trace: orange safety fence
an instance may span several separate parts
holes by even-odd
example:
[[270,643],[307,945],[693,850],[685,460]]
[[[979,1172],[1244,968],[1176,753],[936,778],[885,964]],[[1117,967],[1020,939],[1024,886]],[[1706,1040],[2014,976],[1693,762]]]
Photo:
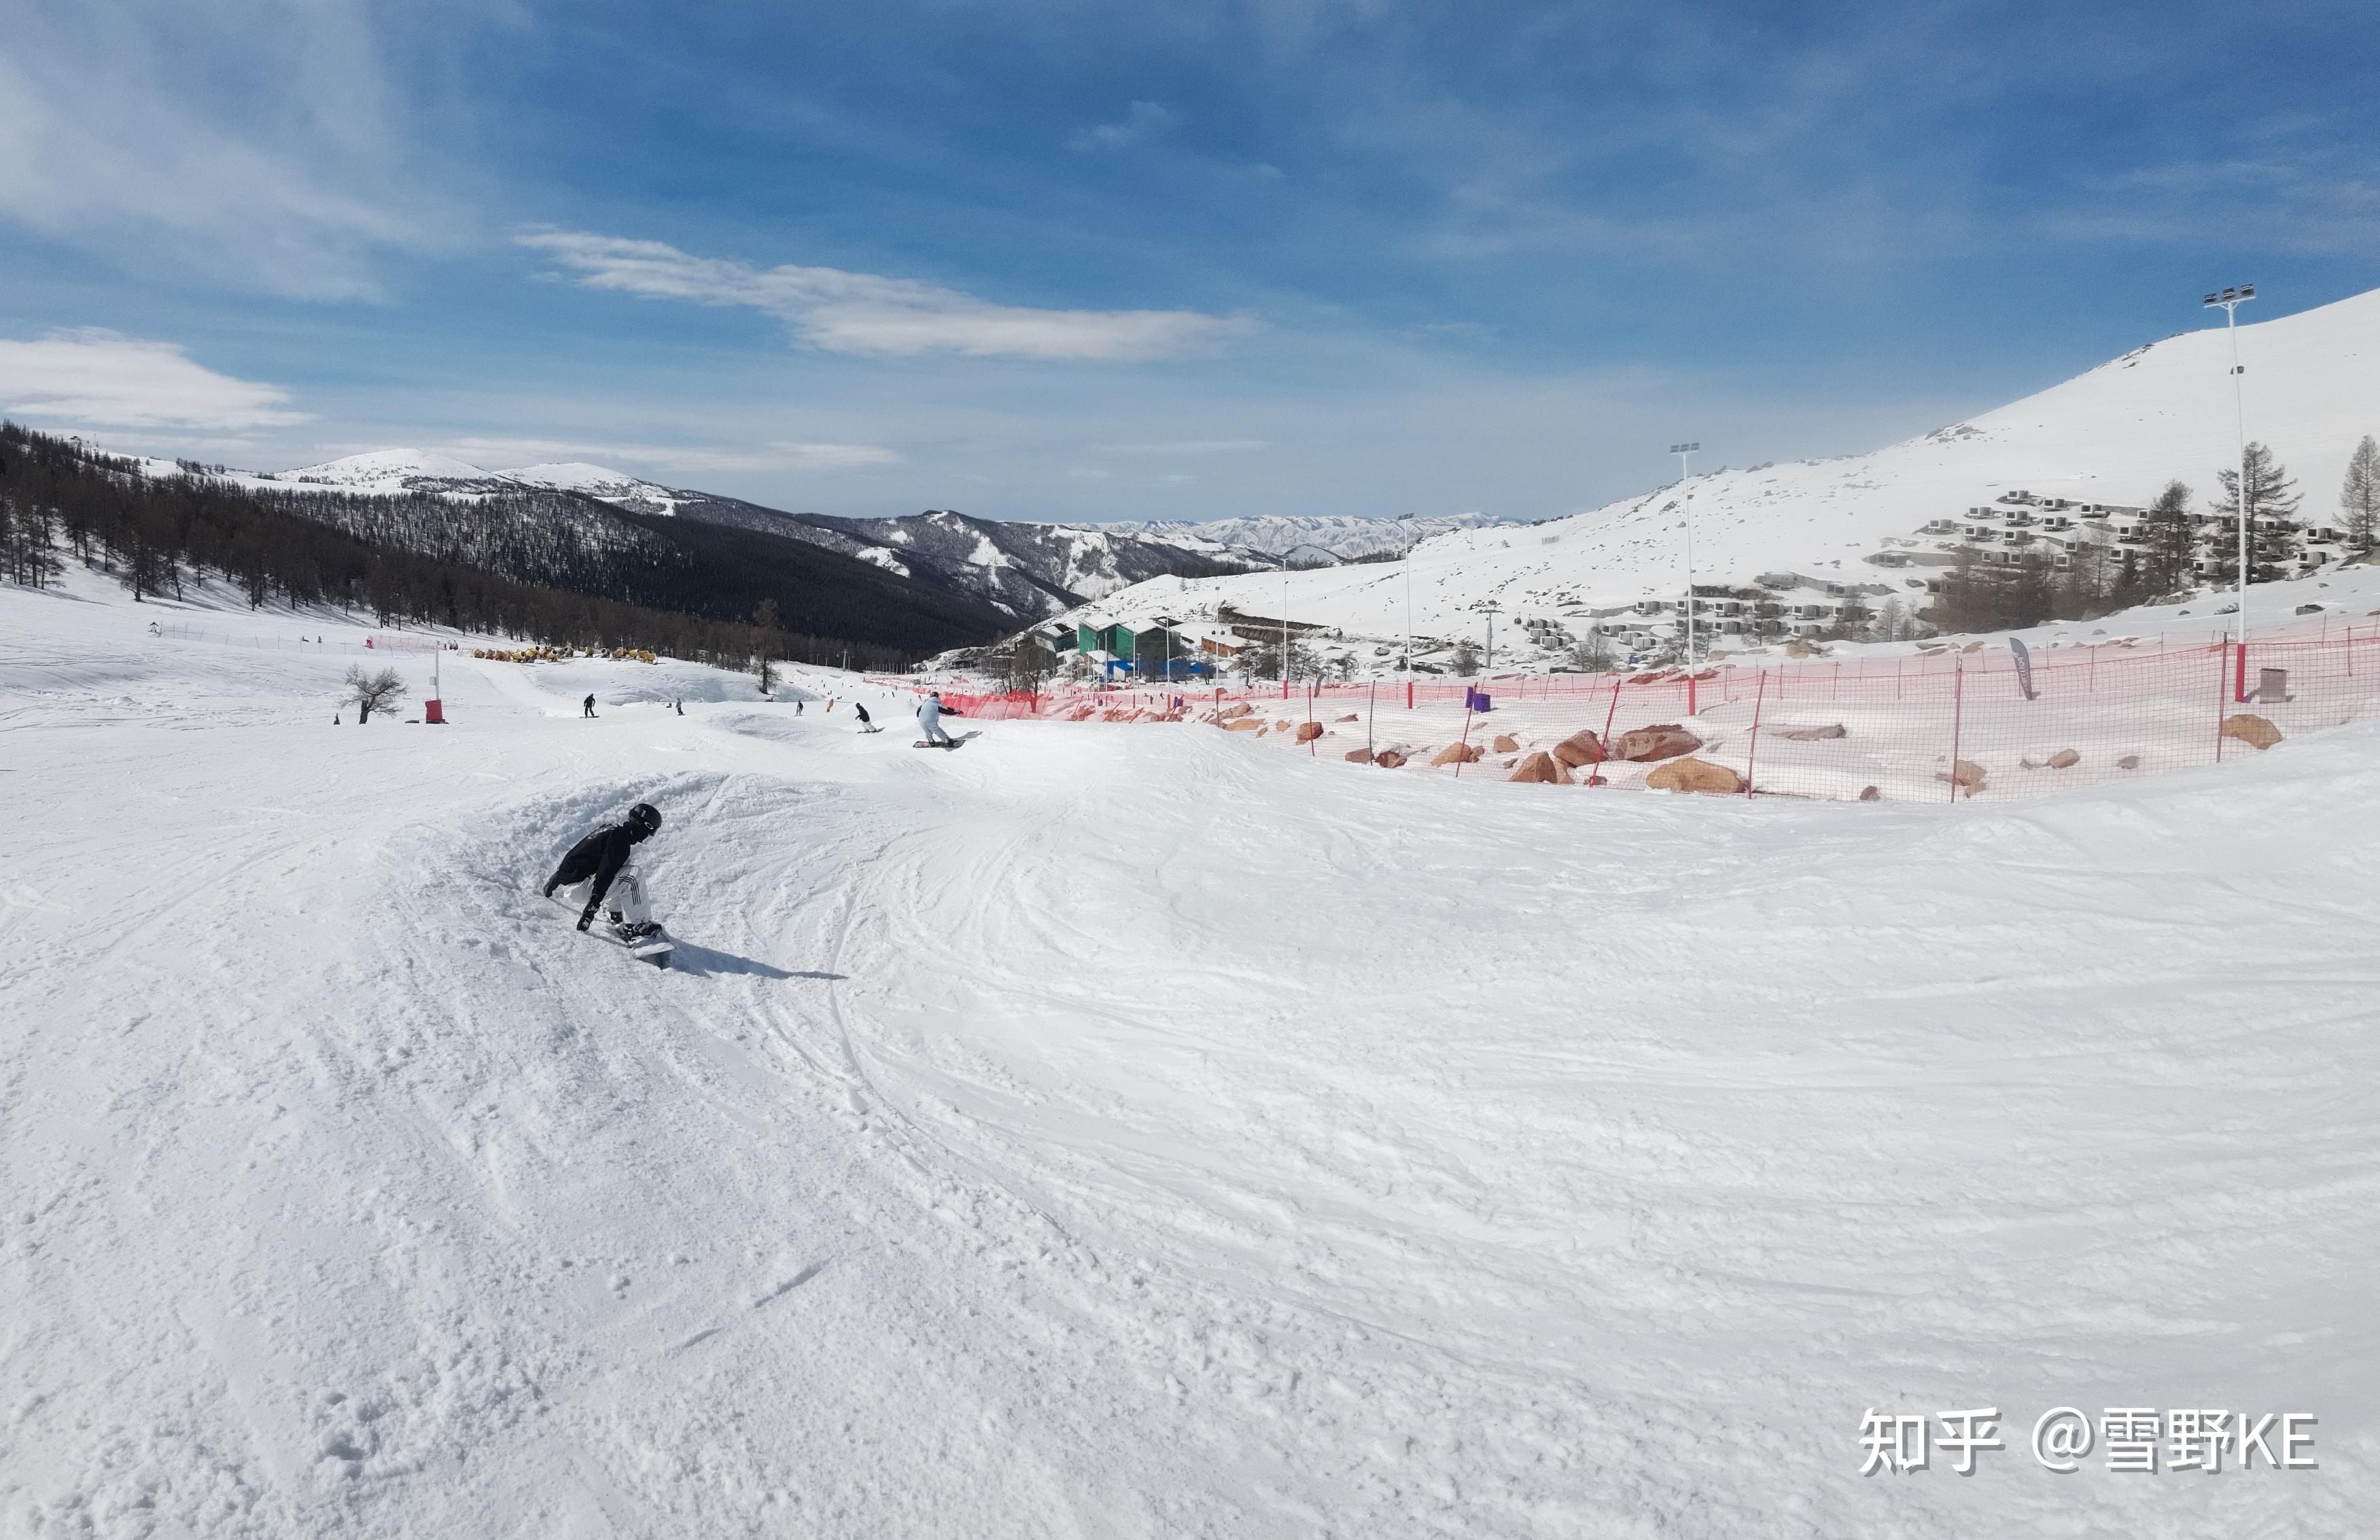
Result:
[[2251,756],[2282,739],[2380,714],[2380,624],[2250,640],[2119,642],[2043,649],[2023,660],[2004,641],[1895,657],[1731,663],[1690,673],[1517,675],[1466,681],[1273,682],[1232,687],[1143,686],[943,697],[965,715],[983,720],[1207,723],[1313,756],[1394,769],[1580,785],[1633,786],[1809,798],[1912,801],[2023,795]]

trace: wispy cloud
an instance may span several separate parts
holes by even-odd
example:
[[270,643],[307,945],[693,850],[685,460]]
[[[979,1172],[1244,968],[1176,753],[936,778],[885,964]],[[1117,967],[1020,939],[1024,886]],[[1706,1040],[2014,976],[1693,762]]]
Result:
[[316,300],[374,297],[373,258],[384,250],[436,247],[440,200],[408,170],[418,150],[382,76],[384,51],[365,8],[287,0],[237,0],[197,13],[148,0],[122,4],[17,8],[0,60],[0,218],[118,265]]
[[849,470],[897,464],[904,458],[896,451],[880,445],[848,443],[771,441],[757,448],[693,444],[668,445],[612,441],[520,437],[468,437],[444,441],[438,450],[485,467],[513,468],[534,463],[567,462],[628,466],[654,473],[704,473]]
[[1171,456],[1245,453],[1261,451],[1270,447],[1269,441],[1251,438],[1236,439],[1194,440],[1157,443],[1125,443],[1104,446],[1097,452],[1107,455]]
[[1078,152],[1122,150],[1173,127],[1179,120],[1177,115],[1160,102],[1136,100],[1131,103],[1126,115],[1118,122],[1098,125],[1075,135],[1068,140],[1068,148]]
[[826,351],[881,357],[937,354],[1054,360],[1125,361],[1162,358],[1203,349],[1257,328],[1253,318],[1174,310],[1096,310],[1048,309],[1002,305],[922,282],[820,267],[784,265],[763,270],[732,261],[694,257],[665,244],[576,232],[538,232],[516,236],[520,244],[547,253],[589,287],[710,305],[751,307],[786,321],[800,340]]
[[880,446],[854,443],[775,442],[770,446],[783,457],[783,462],[791,469],[847,469],[895,464],[903,458],[897,452]]
[[310,414],[290,409],[288,393],[273,385],[244,381],[211,370],[195,361],[177,345],[130,338],[104,329],[58,331],[31,341],[0,340],[0,410],[18,418],[105,428],[180,429],[231,431],[287,426],[310,420]]

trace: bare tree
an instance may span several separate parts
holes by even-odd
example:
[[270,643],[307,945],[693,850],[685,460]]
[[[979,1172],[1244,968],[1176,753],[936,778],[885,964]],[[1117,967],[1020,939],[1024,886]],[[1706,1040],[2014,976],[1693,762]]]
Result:
[[405,690],[405,682],[392,666],[369,674],[361,664],[351,665],[344,680],[347,692],[341,704],[354,704],[358,709],[358,724],[366,722],[374,709],[389,709]]

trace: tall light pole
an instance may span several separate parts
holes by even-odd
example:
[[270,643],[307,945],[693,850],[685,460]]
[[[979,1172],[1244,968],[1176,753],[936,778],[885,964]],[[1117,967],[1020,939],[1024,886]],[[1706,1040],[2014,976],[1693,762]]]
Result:
[[1474,606],[1487,616],[1486,658],[1482,672],[1483,678],[1492,672],[1493,639],[1493,618],[1500,612],[1499,604],[1491,599]]
[[2240,649],[2238,682],[2235,685],[2235,698],[2245,698],[2238,685],[2244,685],[2247,600],[2250,541],[2248,503],[2248,469],[2244,431],[2243,369],[2239,360],[2236,322],[2236,306],[2255,298],[2254,285],[2245,285],[2205,295],[2202,304],[2204,309],[2222,308],[2226,312],[2232,360],[2229,371],[2235,387],[2235,420],[2239,443],[2239,464],[2237,490],[2238,523],[2238,596],[2235,611],[2235,640]]
[[1417,540],[1417,532],[1412,514],[1398,515],[1399,522],[1405,526],[1406,542],[1402,564],[1404,569],[1405,627],[1402,666],[1409,678],[1413,671],[1412,651],[1413,631],[1412,580],[1411,558]]
[[[1685,661],[1690,668],[1694,661],[1695,641],[1694,532],[1694,514],[1691,492],[1684,495],[1686,537],[1685,541],[1686,569],[1685,600]],[[1690,478],[1691,456],[1700,449],[1699,442],[1671,444],[1670,453],[1679,455],[1682,463],[1681,489]]]
[[1290,581],[1288,568],[1284,565],[1284,600],[1283,606],[1281,675],[1283,685],[1283,698],[1287,697],[1290,661]]

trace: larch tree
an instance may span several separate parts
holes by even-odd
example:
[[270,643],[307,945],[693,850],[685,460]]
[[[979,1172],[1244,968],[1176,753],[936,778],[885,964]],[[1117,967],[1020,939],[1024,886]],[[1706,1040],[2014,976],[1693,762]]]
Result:
[[2380,534],[2380,442],[2366,434],[2350,455],[2340,496],[2340,506],[2350,550],[2358,553],[2371,553]]

